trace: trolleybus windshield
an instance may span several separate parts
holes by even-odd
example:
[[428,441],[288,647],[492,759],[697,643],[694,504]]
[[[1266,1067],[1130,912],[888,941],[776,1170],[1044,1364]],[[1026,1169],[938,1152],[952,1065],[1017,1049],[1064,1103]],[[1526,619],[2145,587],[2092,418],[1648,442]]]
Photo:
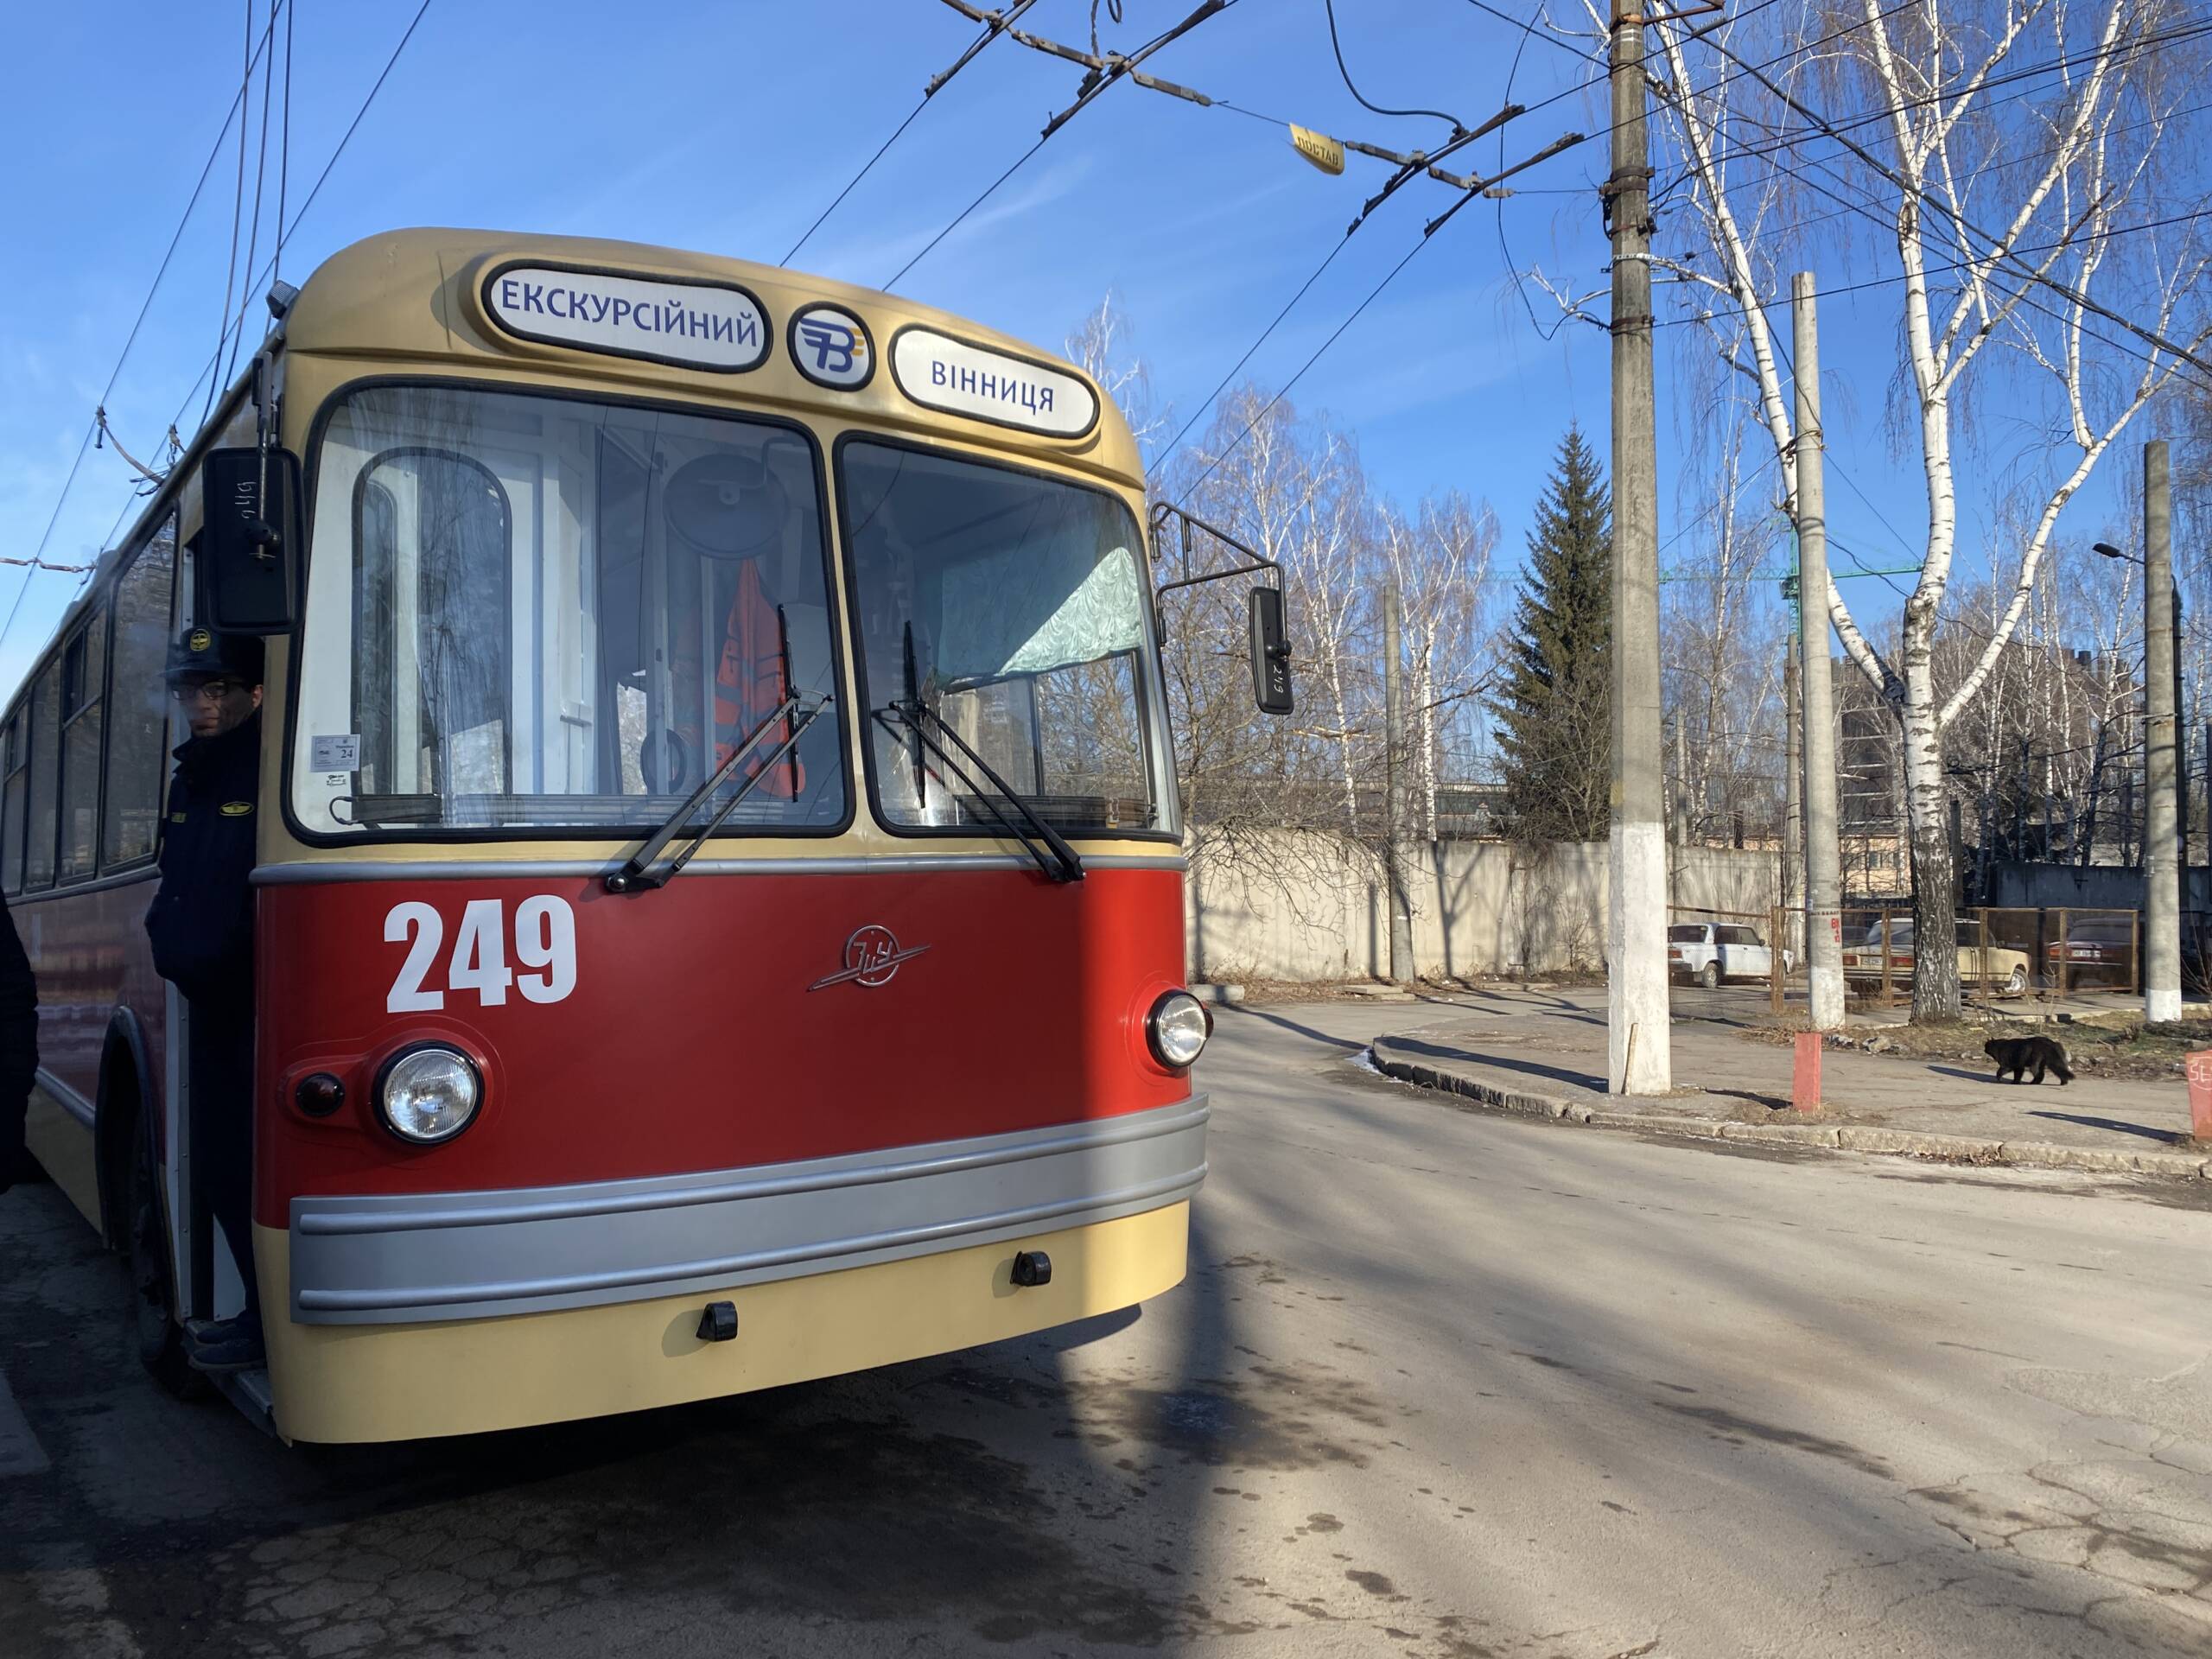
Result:
[[[291,766],[295,815],[309,832],[355,836],[556,830],[632,832],[655,829],[791,696],[811,706],[836,688],[817,453],[805,434],[779,423],[452,386],[382,386],[346,394],[327,416],[316,451],[313,548]],[[750,782],[721,833],[835,831],[849,816],[837,721],[819,720],[789,747],[776,734],[688,816],[703,823]]]
[[[865,702],[873,715],[919,703],[1020,795],[1020,804],[1059,830],[1128,833],[1168,830],[1156,686],[1147,629],[1139,531],[1125,505],[1105,493],[998,466],[855,438],[840,444],[837,461]],[[871,785],[882,817],[894,827],[1003,833],[1014,804],[978,797],[976,768],[948,765],[916,721],[872,718],[868,724]]]

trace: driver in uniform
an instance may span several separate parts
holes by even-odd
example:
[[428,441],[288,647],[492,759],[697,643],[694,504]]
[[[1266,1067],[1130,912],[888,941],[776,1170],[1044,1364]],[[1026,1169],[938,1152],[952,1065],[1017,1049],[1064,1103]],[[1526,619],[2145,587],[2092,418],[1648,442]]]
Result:
[[188,1070],[190,1126],[199,1190],[223,1232],[245,1285],[245,1307],[232,1319],[187,1325],[185,1340],[188,1362],[206,1372],[245,1370],[264,1363],[251,1225],[254,950],[251,874],[256,854],[264,646],[261,639],[194,627],[171,647],[166,677],[174,696],[184,705],[191,737],[176,749],[159,855],[162,882],[145,920],[157,972],[177,987],[190,1009]]

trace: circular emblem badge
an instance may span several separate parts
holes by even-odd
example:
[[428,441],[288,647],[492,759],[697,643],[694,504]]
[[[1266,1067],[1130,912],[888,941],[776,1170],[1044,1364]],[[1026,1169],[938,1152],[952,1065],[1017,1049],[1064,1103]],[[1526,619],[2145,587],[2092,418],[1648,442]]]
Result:
[[195,628],[190,633],[187,641],[189,650],[195,652],[204,652],[211,648],[213,642],[212,633],[205,628]]
[[887,983],[896,974],[903,958],[896,936],[881,925],[868,925],[855,931],[847,942],[843,956],[845,968],[860,985],[872,987]]
[[838,390],[856,391],[868,383],[874,370],[873,342],[860,317],[839,306],[818,302],[795,311],[788,324],[788,345],[791,359],[804,377],[818,385]]

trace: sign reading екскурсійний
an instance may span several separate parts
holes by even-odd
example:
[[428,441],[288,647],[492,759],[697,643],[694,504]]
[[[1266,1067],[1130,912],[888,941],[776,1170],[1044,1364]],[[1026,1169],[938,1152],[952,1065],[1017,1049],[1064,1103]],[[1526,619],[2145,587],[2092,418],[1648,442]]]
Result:
[[495,269],[485,280],[481,295],[486,313],[498,327],[520,338],[723,372],[744,372],[759,366],[768,355],[770,335],[764,308],[752,293],[733,285],[682,282],[519,264]]

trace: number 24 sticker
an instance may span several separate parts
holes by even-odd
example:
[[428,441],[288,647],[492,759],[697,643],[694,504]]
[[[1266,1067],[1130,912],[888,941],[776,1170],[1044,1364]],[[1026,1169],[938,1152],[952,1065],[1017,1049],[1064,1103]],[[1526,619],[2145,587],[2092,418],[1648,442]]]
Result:
[[[502,901],[491,899],[468,900],[465,906],[446,971],[447,985],[453,993],[474,992],[481,1006],[504,1006],[511,986],[527,1001],[540,1004],[561,1001],[573,992],[576,981],[575,923],[571,906],[560,897],[538,894],[516,906],[512,938],[514,961],[531,971],[517,975],[508,965],[506,926]],[[444,921],[435,907],[421,900],[394,905],[385,918],[383,938],[387,944],[410,943],[409,951],[386,996],[387,1013],[439,1010],[444,1007],[447,991],[425,988],[444,944]]]

